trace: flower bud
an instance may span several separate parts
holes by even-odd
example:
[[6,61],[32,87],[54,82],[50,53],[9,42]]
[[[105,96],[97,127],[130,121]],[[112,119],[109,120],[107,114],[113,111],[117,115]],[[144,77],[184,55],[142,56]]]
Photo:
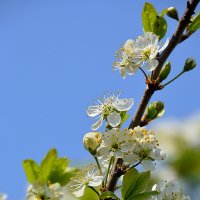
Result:
[[168,9],[167,7],[166,13],[168,17],[169,15],[169,17],[174,19],[178,21],[179,20],[178,13],[177,9],[174,7],[169,7]]
[[183,71],[186,72],[192,70],[196,67],[196,61],[194,59],[190,58],[188,58],[185,62],[184,68]]
[[145,114],[143,118],[143,121],[148,122],[156,118],[161,117],[164,113],[165,109],[164,111],[164,103],[160,101],[156,102],[152,102],[148,107],[145,112]]
[[89,132],[88,134],[87,132],[83,138],[83,142],[85,149],[89,151],[92,155],[95,155],[96,153],[97,148],[99,147],[102,140],[102,134],[99,132]]
[[167,78],[171,70],[171,65],[169,61],[168,61],[162,69],[159,75],[159,81],[161,82]]

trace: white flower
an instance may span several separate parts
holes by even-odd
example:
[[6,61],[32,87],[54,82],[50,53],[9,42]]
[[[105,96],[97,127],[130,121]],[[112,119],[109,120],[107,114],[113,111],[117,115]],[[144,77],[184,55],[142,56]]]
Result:
[[37,185],[30,185],[28,188],[27,193],[26,200],[38,200],[45,199],[56,200],[60,200],[63,196],[62,192],[62,188],[59,183],[55,183],[48,186],[46,185],[41,186]]
[[97,155],[98,157],[102,157],[103,160],[107,160],[111,158],[111,156],[113,156],[117,158],[121,158],[124,156],[124,152],[126,152],[134,148],[134,142],[131,141],[132,136],[130,134],[130,130],[126,129],[122,130],[114,128],[115,129],[113,129],[106,131],[105,132],[102,137],[102,142],[100,146],[97,150]]
[[128,111],[133,105],[134,101],[132,98],[128,99],[124,98],[125,99],[119,99],[119,95],[117,96],[111,95],[113,96],[111,96],[107,98],[104,97],[101,102],[99,99],[99,104],[97,105],[89,106],[86,112],[87,112],[87,115],[91,117],[96,117],[98,116],[99,118],[97,122],[93,124],[91,128],[94,130],[96,130],[101,126],[104,119],[106,119],[106,120],[111,127],[116,127],[121,123],[121,119],[120,112],[124,111]]
[[153,71],[158,65],[158,61],[156,58],[157,54],[164,50],[167,46],[169,42],[169,40],[166,41],[162,48],[160,48],[159,39],[159,37],[155,34],[151,32],[146,32],[143,36],[139,36],[136,40],[134,46],[134,55],[135,59],[138,59],[138,62],[142,63],[140,64],[145,64],[146,69],[150,71]]
[[191,198],[182,194],[182,190],[179,183],[177,181],[173,180],[167,183],[166,181],[162,181],[156,185],[155,184],[152,189],[153,191],[157,191],[161,192],[157,195],[152,197],[152,200],[191,200]]
[[6,200],[7,199],[7,195],[5,194],[0,194],[0,200]]
[[137,70],[139,66],[135,61],[134,58],[134,41],[132,39],[128,39],[130,40],[127,40],[123,47],[118,51],[117,50],[116,56],[119,61],[119,62],[116,61],[113,66],[113,69],[117,69],[119,70],[122,77],[123,78],[127,77],[126,76],[126,74],[133,75]]
[[78,172],[76,176],[72,178],[71,179],[69,183],[69,187],[72,191],[72,195],[73,193],[76,197],[80,197],[84,195],[85,189],[87,187],[95,187],[101,185],[102,182],[104,177],[102,176],[100,176],[99,172],[96,167],[95,165],[90,165],[92,166],[87,167],[83,170],[79,172]]
[[145,171],[152,170],[156,169],[155,168],[155,164],[154,161],[157,160],[165,160],[163,159],[167,156],[166,155],[161,149],[157,148],[158,144],[157,138],[155,136],[152,131],[147,131],[144,127],[142,128],[138,126],[132,130],[132,134],[135,138],[135,144],[134,149],[126,153],[126,154],[124,157],[124,161],[130,164],[135,164],[140,162],[142,165]]
[[85,149],[89,151],[92,155],[95,155],[96,153],[96,149],[99,147],[102,140],[102,134],[98,132],[90,132],[86,134],[85,135],[83,138],[83,142]]

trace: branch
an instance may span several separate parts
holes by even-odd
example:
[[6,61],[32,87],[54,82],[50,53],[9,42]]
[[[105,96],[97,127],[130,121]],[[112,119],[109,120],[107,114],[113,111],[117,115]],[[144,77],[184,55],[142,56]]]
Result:
[[[181,42],[181,38],[182,38],[184,34],[183,34],[187,26],[190,22],[190,19],[192,15],[200,0],[192,0],[189,2],[188,0],[186,9],[183,15],[178,24],[177,28],[168,45],[165,49],[158,57],[159,64],[152,75],[152,80],[156,80],[158,77],[163,65],[176,46]],[[140,124],[141,120],[141,119],[148,104],[152,96],[157,89],[150,84],[148,84],[138,108],[129,126],[129,130],[130,128],[132,129]],[[123,161],[120,157],[118,160],[117,158],[113,166],[107,185],[107,190],[115,192],[114,191],[118,180],[121,175],[118,171],[119,167],[118,166],[122,165]]]

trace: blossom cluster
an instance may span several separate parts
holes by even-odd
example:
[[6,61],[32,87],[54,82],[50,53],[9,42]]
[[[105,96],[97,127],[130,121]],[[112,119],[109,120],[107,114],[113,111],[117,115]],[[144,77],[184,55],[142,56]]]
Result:
[[116,56],[118,60],[114,62],[113,68],[119,70],[122,77],[125,78],[127,74],[131,75],[135,74],[135,73],[139,67],[141,67],[145,66],[145,67],[148,71],[152,71],[157,67],[159,63],[157,59],[157,57],[158,53],[162,52],[167,46],[169,42],[168,38],[164,45],[160,49],[161,45],[159,42],[159,37],[155,34],[151,32],[147,32],[143,35],[138,37],[135,41],[131,39],[128,39],[120,50],[117,51]]
[[100,145],[97,150],[97,157],[99,157],[103,160],[109,160],[112,156],[116,158],[123,158],[124,162],[127,164],[133,165],[137,163],[141,163],[145,171],[151,170],[155,170],[155,161],[164,160],[166,155],[159,147],[158,141],[155,135],[152,131],[149,131],[145,128],[139,126],[133,129],[123,129],[121,130],[116,128],[109,130],[105,131],[102,137],[102,141]]

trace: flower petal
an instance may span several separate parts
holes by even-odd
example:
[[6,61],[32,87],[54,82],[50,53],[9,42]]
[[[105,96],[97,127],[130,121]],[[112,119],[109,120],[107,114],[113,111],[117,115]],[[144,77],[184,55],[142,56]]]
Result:
[[114,157],[119,158],[123,158],[124,155],[122,151],[117,150],[114,154]]
[[169,38],[168,37],[165,43],[162,47],[163,48],[159,49],[159,52],[161,52],[168,46],[169,42]]
[[99,119],[96,123],[91,126],[92,131],[93,130],[97,130],[102,124],[103,120],[103,116],[101,115]]
[[86,111],[87,115],[90,117],[94,117],[98,115],[102,112],[101,106],[99,105],[95,105],[97,106],[89,106],[87,110]]
[[121,117],[119,113],[115,112],[114,112],[110,114],[109,114],[107,118],[107,120],[108,124],[112,127],[116,127],[120,124],[121,120]]
[[159,62],[155,59],[152,59],[152,60],[147,61],[145,65],[145,67],[148,71],[152,71],[156,69],[155,68],[158,66]]
[[132,98],[128,99],[124,98],[125,99],[116,99],[114,103],[113,101],[113,105],[116,110],[121,111],[127,111],[132,107],[134,103],[134,99]]
[[80,197],[83,196],[85,191],[86,185],[82,185],[84,186],[79,187],[79,189],[75,191],[72,192],[72,195],[73,193],[76,197]]
[[155,167],[153,162],[149,160],[144,160],[141,162],[143,167],[145,171],[150,171],[155,170]]
[[88,185],[90,186],[94,186],[95,187],[101,185],[102,182],[104,178],[103,176],[95,176],[89,183]]

